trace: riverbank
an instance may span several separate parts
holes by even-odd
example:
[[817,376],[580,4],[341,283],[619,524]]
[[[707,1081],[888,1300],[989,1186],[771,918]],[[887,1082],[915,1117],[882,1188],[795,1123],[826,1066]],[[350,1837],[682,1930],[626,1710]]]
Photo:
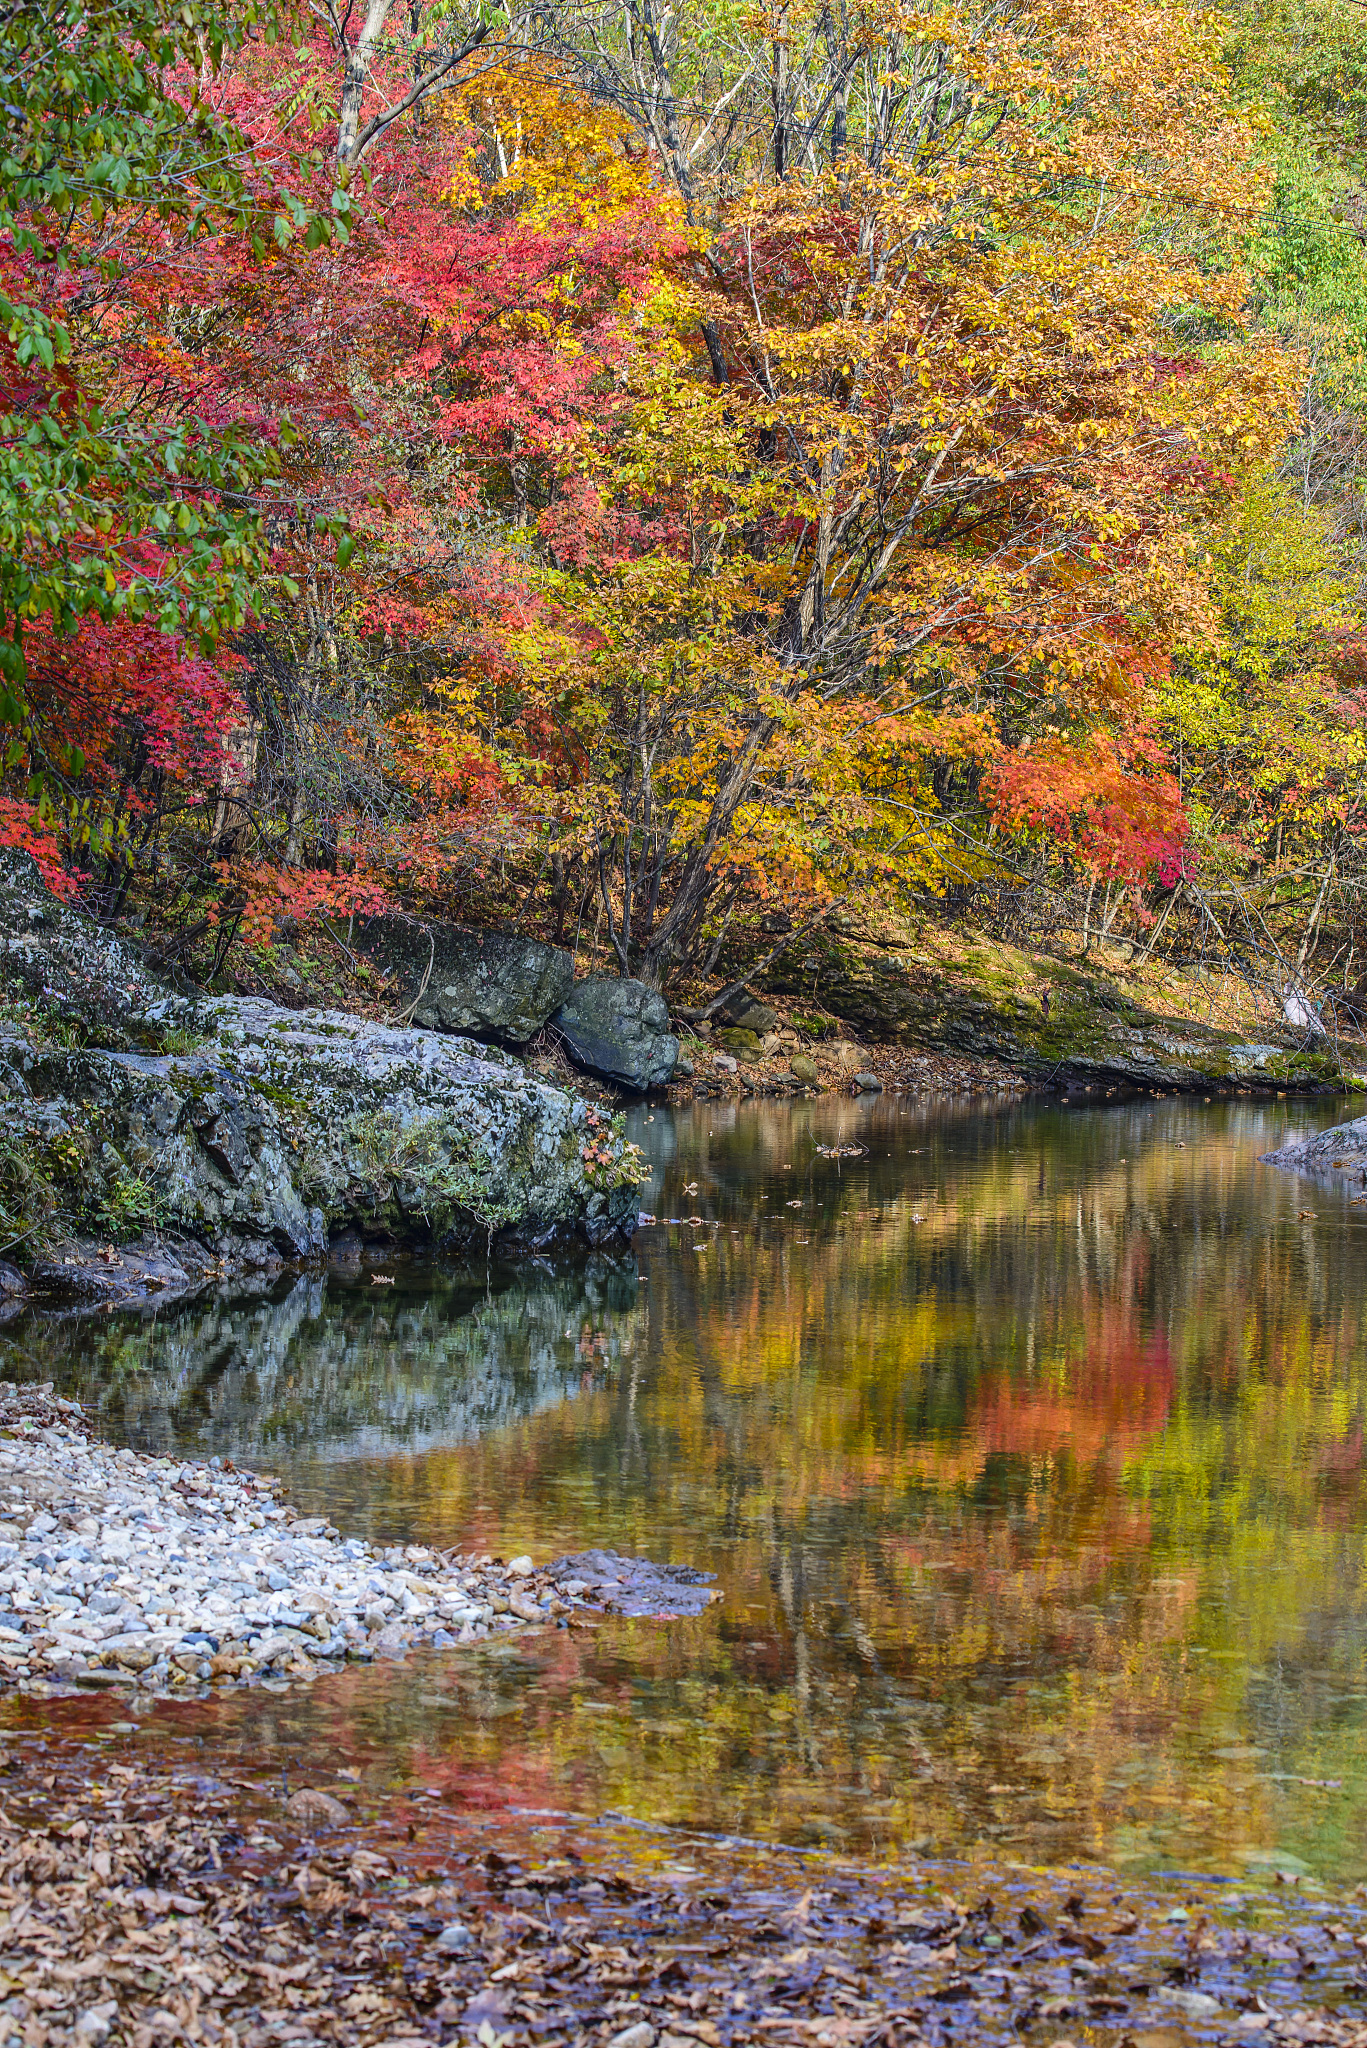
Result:
[[[1291,1027],[1275,989],[1197,962],[1182,966],[1104,942],[1085,949],[1058,938],[1047,948],[1013,944],[964,926],[902,920],[871,912],[858,916],[842,914],[781,953],[750,983],[754,996],[735,999],[684,1046],[695,1067],[694,1088],[707,1093],[785,1092],[793,1051],[816,1065],[815,1085],[849,1087],[861,1069],[890,1089],[993,1092],[1001,1085],[1108,1087],[1200,1092],[1319,1092],[1342,1085],[1367,1067],[1367,1048],[1348,1008]],[[703,1018],[711,993],[699,988],[680,1018]],[[744,973],[744,960],[722,960],[718,974]],[[848,1056],[851,1064],[839,1073],[830,1062]]]
[[356,1769],[317,1761],[296,1783],[267,1783],[245,1758],[172,1761],[101,1701],[104,1719],[45,1726],[35,1702],[0,1724],[0,1910],[4,1932],[0,2037],[28,2048],[146,2048],[182,2040],[228,2048],[325,2043],[341,2048],[423,2048],[436,2043],[591,2048],[829,2048],[1085,2042],[1106,2048],[1197,2048],[1215,2042],[1362,2048],[1364,1901],[1303,1883],[1267,1890],[1184,1876],[1144,1883],[1092,1865],[1047,1872],[981,1860],[873,1864],[568,1813],[468,1810],[418,1782],[367,1792]]
[[1343,1069],[1324,1052],[1300,1054],[1292,1047],[1228,1036],[1199,1041],[1191,1027],[1166,1019],[1150,1019],[1143,1035],[1136,1029],[1130,1047],[1062,1055],[1047,1065],[1018,1046],[1016,1059],[859,1038],[845,1030],[820,1040],[804,1034],[793,1017],[766,1005],[774,1029],[755,1045],[742,1042],[759,1034],[728,1030],[687,1041],[683,1061],[689,1069],[666,1092],[671,1103],[716,1099],[784,1099],[818,1094],[889,1095],[919,1099],[979,1098],[994,1100],[1030,1094],[1107,1096],[1135,1092],[1219,1095],[1324,1094],[1363,1087],[1355,1068],[1367,1062],[1346,1047]]
[[187,1692],[223,1684],[311,1682],[327,1665],[468,1645],[500,1632],[571,1625],[584,1608],[645,1613],[696,1612],[712,1598],[699,1574],[591,1552],[537,1569],[531,1558],[455,1557],[421,1546],[376,1547],[343,1536],[324,1518],[301,1517],[282,1497],[279,1481],[214,1460],[207,1465],[144,1456],[97,1441],[75,1403],[54,1399],[51,1388],[0,1384],[0,1685],[105,1687]]

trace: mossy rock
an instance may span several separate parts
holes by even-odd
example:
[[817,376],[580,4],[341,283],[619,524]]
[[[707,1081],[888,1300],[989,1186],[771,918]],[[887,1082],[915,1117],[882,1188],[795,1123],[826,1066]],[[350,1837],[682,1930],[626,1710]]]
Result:
[[[1176,1089],[1247,1085],[1313,1091],[1342,1084],[1332,1051],[1273,1044],[1253,1046],[1201,1022],[1156,1014],[1105,973],[980,939],[956,951],[942,936],[942,952],[922,957],[881,940],[861,940],[829,931],[813,935],[774,962],[763,978],[766,991],[787,1000],[798,1023],[801,1004],[817,1004],[854,1027],[862,1041],[938,1050],[971,1059],[998,1058],[1049,1081],[1104,1080]],[[1046,989],[1051,999],[1047,1017],[1041,1002]]]
[[753,1030],[739,1027],[733,1027],[714,1032],[714,1040],[740,1061],[750,1064],[758,1062],[763,1056],[762,1042],[758,1033]]

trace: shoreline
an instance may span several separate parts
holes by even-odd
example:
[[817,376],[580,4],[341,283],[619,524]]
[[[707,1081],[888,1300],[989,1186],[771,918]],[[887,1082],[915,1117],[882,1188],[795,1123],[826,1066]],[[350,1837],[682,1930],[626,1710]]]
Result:
[[[716,1101],[814,1101],[832,1096],[872,1102],[885,1095],[892,1099],[990,1108],[1042,1099],[1102,1104],[1113,1099],[1146,1095],[1265,1100],[1363,1094],[1362,1086],[1346,1078],[1339,1085],[1249,1077],[1238,1080],[1213,1076],[1192,1083],[1096,1072],[1091,1078],[1035,1076],[1001,1061],[841,1039],[810,1049],[815,1081],[796,1078],[781,1055],[742,1065],[730,1056],[703,1055],[690,1074],[647,1096],[627,1096],[568,1071],[552,1070],[557,1080],[577,1087],[585,1100],[619,1112],[632,1107],[676,1108]],[[71,1237],[24,1271],[0,1256],[0,1324],[27,1309],[46,1315],[79,1315],[166,1306],[192,1299],[223,1282],[272,1283],[285,1273],[325,1273],[363,1240],[348,1229],[324,1250],[307,1259],[246,1260],[219,1256],[181,1233],[157,1231],[125,1244]],[[1315,1164],[1288,1156],[1267,1155],[1269,1163],[1311,1172]],[[435,1256],[441,1249],[435,1242],[402,1249]],[[508,1257],[524,1248],[516,1238],[502,1242]],[[633,1234],[622,1239],[623,1257],[630,1257]]]
[[676,1107],[693,1101],[751,1099],[802,1100],[835,1094],[850,1097],[886,1095],[934,1100],[1093,1096],[1099,1101],[1118,1095],[1177,1095],[1266,1098],[1361,1094],[1363,1084],[1346,1075],[1339,1081],[1251,1071],[1238,1075],[1157,1070],[1148,1074],[1134,1066],[1064,1056],[1051,1071],[1037,1072],[1006,1060],[978,1055],[957,1055],[929,1047],[871,1043],[844,1037],[806,1046],[803,1053],[813,1078],[794,1073],[790,1054],[781,1052],[739,1060],[720,1047],[690,1047],[691,1072],[672,1082],[659,1098]]
[[530,1558],[463,1557],[415,1545],[380,1547],[345,1537],[324,1518],[302,1516],[284,1499],[281,1481],[212,1459],[207,1464],[147,1456],[105,1443],[87,1426],[78,1404],[54,1398],[51,1388],[0,1383],[0,1688],[134,1688],[186,1697],[253,1683],[306,1684],[342,1663],[469,1646],[495,1635],[574,1624],[578,1615],[611,1611],[669,1615],[701,1611],[713,1597],[701,1574],[592,1551],[537,1567]]
[[[246,1668],[214,1670],[207,1643],[162,1644],[150,1544],[183,1567],[218,1555],[229,1534],[236,1571],[255,1553],[286,1583],[257,1589],[298,1615],[313,1558],[365,1575],[420,1606],[443,1590],[489,1594],[489,1627],[441,1639],[427,1612],[366,1616],[360,1656],[466,1652],[513,1630],[575,1625],[578,1611],[669,1612],[632,1583],[632,1561],[590,1551],[544,1567],[342,1541],[321,1519],[297,1514],[268,1475],[119,1451],[96,1436],[77,1405],[38,1388],[0,1390],[0,1515],[15,1508],[25,1472],[94,1492],[110,1472],[123,1496],[102,1516],[94,1498],[32,1513],[24,1552],[83,1568],[76,1609],[118,1630],[101,1644],[115,1661],[62,1671],[56,1632],[34,1631],[41,1666],[0,1684],[0,1869],[0,2041],[31,2048],[152,2048],[179,2037],[221,2048],[454,2048],[454,2043],[561,2048],[954,2048],[954,2044],[1182,2048],[1265,2040],[1275,2048],[1367,2048],[1362,2006],[1367,1899],[1304,1879],[1277,1884],[1186,1875],[1141,1879],[1102,1867],[1026,1869],[966,1849],[964,1859],[873,1861],[606,1816],[472,1806],[440,1782],[391,1783],[382,1762],[305,1752],[284,1778],[215,1738],[212,1700],[254,1683],[280,1692],[340,1668],[286,1613],[243,1612]],[[681,1611],[699,1612],[715,1597],[696,1572],[659,1573]],[[0,1598],[12,1597],[10,1539],[0,1536]],[[136,1494],[157,1487],[162,1514],[138,1519]],[[166,1738],[175,1732],[198,1753],[178,1766]],[[177,1619],[228,1623],[201,1604]],[[134,1592],[142,1597],[142,1629],[127,1627]]]
[[1364,2048],[1360,1969],[1367,1917],[1362,1897],[1304,1880],[1268,1890],[1197,1875],[1135,1878],[1098,1865],[1039,1870],[977,1857],[868,1863],[812,1851],[555,1810],[470,1810],[431,1783],[363,1790],[358,1770],[314,1761],[302,1785],[270,1784],[239,1755],[175,1766],[125,1722],[73,1730],[33,1725],[0,1725],[0,1905],[7,1927],[0,2021],[25,2048],[140,2048],[180,2039],[236,2048],[291,2042],[353,2048],[442,2048],[454,2043],[559,2048],[952,2048],[952,2044],[1182,2048],[1264,2041],[1278,2048]]

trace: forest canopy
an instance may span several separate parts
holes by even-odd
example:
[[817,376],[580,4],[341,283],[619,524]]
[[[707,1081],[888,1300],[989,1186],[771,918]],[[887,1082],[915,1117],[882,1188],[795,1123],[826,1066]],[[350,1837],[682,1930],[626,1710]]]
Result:
[[1287,983],[1352,971],[1364,864],[1363,416],[1367,415],[1367,48],[1351,1],[1237,0],[1220,16],[1171,0],[1007,0],[510,4],[380,0],[14,0],[0,7],[0,746],[0,833],[103,918],[150,922],[164,951],[209,979],[281,929],[392,906],[566,938],[591,926],[617,968],[672,989],[711,971],[727,934],[753,932],[756,953],[854,899],[908,914],[968,904],[1002,924],[1100,923],[1139,950],[1199,932],[1261,953]]

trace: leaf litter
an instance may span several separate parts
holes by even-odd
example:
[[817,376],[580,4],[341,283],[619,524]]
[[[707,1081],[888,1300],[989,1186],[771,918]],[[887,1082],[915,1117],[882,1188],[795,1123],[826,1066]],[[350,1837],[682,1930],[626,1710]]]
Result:
[[281,1797],[281,1787],[184,1768],[133,1743],[81,1740],[40,1725],[6,1734],[0,1766],[0,2041],[31,2048],[153,2048],[178,2041],[233,2048],[336,2043],[338,2048],[592,2044],[592,2048],[717,2048],[1022,2042],[1044,2048],[1180,2048],[1218,2042],[1367,2048],[1365,1900],[1293,1885],[1267,1892],[1198,1878],[1141,1885],[1103,1869],[1039,1871],[1003,1864],[905,1861],[891,1868],[663,1828],[549,1812],[471,1811],[415,1786],[365,1808],[349,1771]]

